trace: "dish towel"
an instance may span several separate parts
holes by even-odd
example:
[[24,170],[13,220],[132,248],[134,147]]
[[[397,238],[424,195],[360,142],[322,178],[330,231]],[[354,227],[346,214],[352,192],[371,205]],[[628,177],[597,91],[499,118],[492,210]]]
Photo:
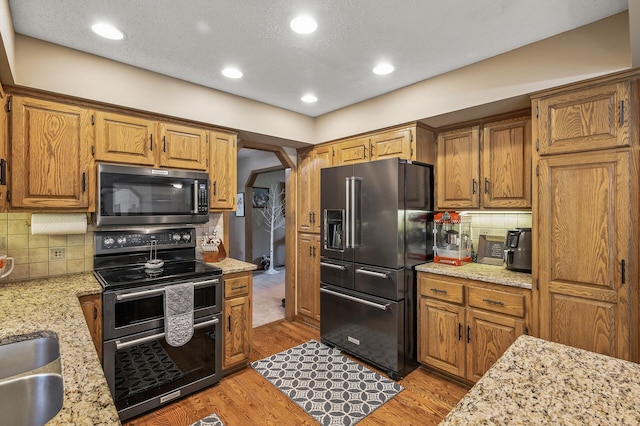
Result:
[[192,338],[193,334],[194,315],[193,310],[194,290],[193,283],[185,283],[165,287],[164,307],[165,317],[165,338],[168,344],[174,347],[178,347],[184,345]]

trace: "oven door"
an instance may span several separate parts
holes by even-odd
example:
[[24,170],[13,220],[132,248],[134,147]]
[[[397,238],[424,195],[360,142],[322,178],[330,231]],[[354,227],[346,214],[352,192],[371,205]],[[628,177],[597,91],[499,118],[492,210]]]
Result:
[[[161,285],[112,291],[103,293],[103,339],[107,340],[132,335],[152,329],[160,329],[164,327],[164,290],[166,283]],[[194,319],[210,316],[222,311],[222,286],[223,278],[219,277],[194,282]],[[178,284],[186,281],[177,281],[171,284]]]
[[164,335],[164,329],[156,329],[123,338],[105,341],[103,345],[104,355],[104,372],[121,420],[127,419],[145,412],[171,401],[217,383],[221,377],[221,342],[222,338],[221,323],[221,313],[212,316],[201,318],[194,323],[194,334],[191,340],[183,346],[173,347],[167,344]]

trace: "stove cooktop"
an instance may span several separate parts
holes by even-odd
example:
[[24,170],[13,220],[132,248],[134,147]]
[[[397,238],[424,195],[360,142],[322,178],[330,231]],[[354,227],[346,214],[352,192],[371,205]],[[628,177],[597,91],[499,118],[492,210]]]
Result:
[[218,268],[197,260],[178,260],[174,261],[165,261],[162,267],[155,269],[146,268],[144,264],[134,264],[125,266],[107,267],[94,270],[94,274],[98,279],[105,290],[111,290],[125,288],[145,286],[170,282],[183,281],[211,278],[215,276],[222,275],[222,270]]

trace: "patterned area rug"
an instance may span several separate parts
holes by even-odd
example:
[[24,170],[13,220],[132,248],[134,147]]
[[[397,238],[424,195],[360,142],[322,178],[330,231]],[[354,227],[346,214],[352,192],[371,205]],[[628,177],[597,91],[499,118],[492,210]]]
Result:
[[252,362],[251,366],[295,402],[322,425],[354,425],[404,389],[399,384],[341,355],[339,351],[314,340],[313,340],[258,361]]
[[224,424],[218,417],[215,413],[206,417],[191,424],[190,426],[224,426]]

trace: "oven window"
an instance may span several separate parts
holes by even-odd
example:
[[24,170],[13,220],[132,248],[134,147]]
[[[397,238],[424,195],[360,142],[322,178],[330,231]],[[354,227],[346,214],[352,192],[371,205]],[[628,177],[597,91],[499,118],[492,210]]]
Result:
[[215,368],[216,347],[215,342],[216,338],[215,325],[205,328],[194,330],[194,335],[188,343],[180,347],[173,347],[167,344],[163,336],[158,339],[122,349],[116,350],[114,360],[114,399],[118,410],[131,406],[216,373]]
[[193,189],[193,180],[180,178],[138,176],[113,173],[101,173],[101,214],[109,216],[134,216],[190,214],[194,208]]
[[[164,299],[162,294],[155,296],[117,302],[115,305],[115,327],[118,328],[132,325],[151,320],[164,318]],[[216,306],[216,297],[215,286],[207,286],[209,287],[198,288],[194,289],[194,310]]]

